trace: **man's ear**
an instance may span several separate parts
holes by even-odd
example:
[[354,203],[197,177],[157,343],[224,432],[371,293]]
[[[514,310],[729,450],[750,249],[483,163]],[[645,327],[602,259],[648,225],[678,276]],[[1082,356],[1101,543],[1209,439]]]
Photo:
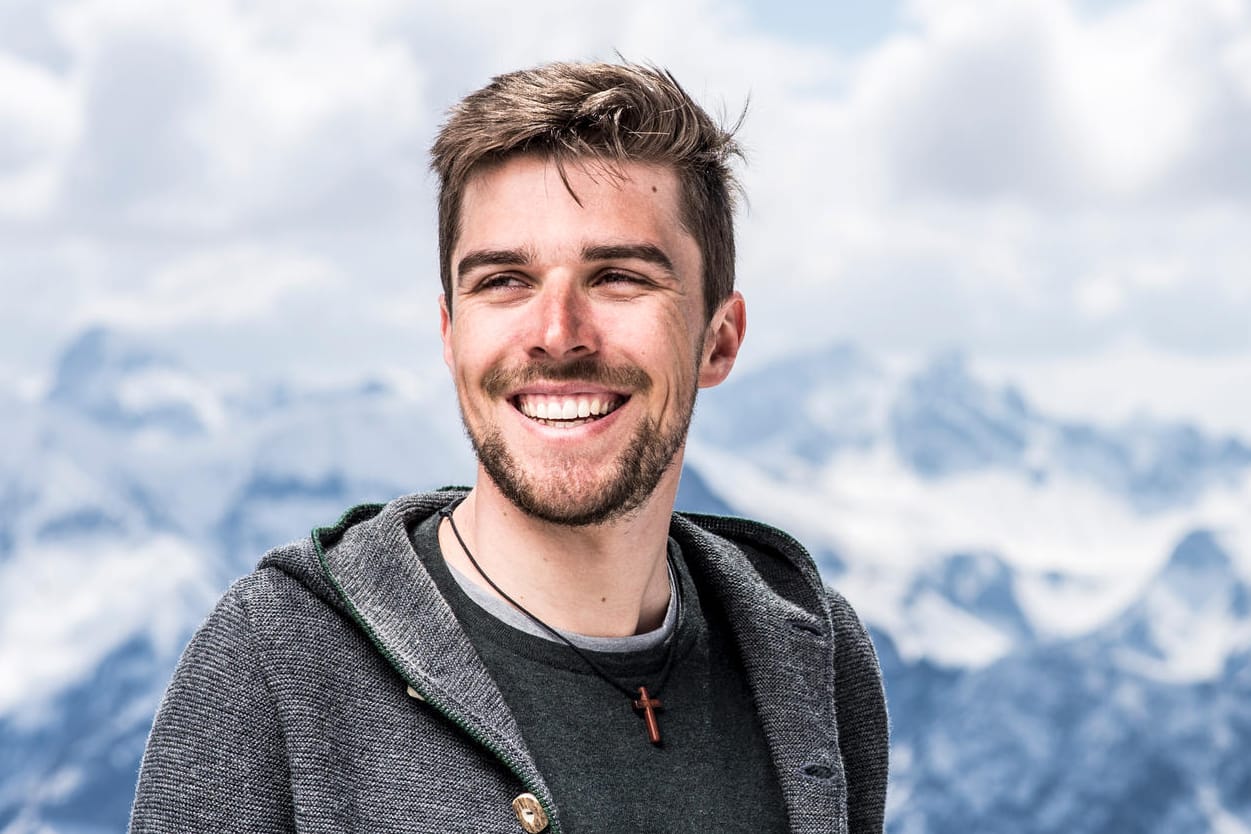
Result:
[[699,372],[698,385],[703,388],[717,386],[729,375],[745,336],[746,324],[745,302],[741,292],[735,291],[720,306],[709,322],[704,341]]
[[452,327],[451,315],[448,306],[445,294],[439,294],[440,330],[443,347],[443,355],[445,362],[449,369],[453,369],[453,356],[451,343]]

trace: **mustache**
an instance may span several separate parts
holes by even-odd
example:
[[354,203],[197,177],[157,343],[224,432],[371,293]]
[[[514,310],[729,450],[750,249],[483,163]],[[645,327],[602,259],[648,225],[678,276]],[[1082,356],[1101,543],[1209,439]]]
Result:
[[508,367],[497,366],[489,370],[484,376],[482,386],[489,396],[502,397],[518,387],[538,382],[562,382],[575,381],[591,383],[608,388],[646,392],[651,386],[651,378],[641,369],[632,365],[608,365],[594,358],[587,357],[559,363],[547,362],[533,362],[518,366]]

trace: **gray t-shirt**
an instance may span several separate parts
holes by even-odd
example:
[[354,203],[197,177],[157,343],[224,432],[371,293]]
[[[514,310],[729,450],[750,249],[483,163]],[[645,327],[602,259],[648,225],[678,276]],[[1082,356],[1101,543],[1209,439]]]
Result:
[[[575,641],[609,674],[632,691],[642,684],[665,705],[657,712],[662,744],[653,746],[647,738],[643,719],[626,696],[595,674],[573,650],[536,629],[510,625],[467,594],[442,558],[437,535],[441,518],[436,514],[413,529],[414,547],[481,656],[505,698],[552,793],[563,832],[593,834],[617,831],[660,832],[765,832],[786,830],[786,813],[775,772],[730,629],[714,600],[699,593],[675,543],[670,540],[671,560],[682,601],[680,620],[672,600],[667,624],[650,634],[597,644],[594,637]],[[674,653],[668,680],[659,684],[670,642]]]

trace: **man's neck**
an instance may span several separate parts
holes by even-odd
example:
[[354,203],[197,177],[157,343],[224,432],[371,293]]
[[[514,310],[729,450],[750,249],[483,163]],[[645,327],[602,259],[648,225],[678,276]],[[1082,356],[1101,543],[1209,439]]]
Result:
[[[502,590],[549,626],[590,636],[618,637],[652,630],[663,621],[670,597],[666,557],[669,525],[677,483],[676,472],[664,478],[644,505],[625,516],[602,524],[577,527],[553,524],[526,515],[501,494],[486,474],[480,472],[477,485],[453,513],[457,528],[480,566]],[[439,528],[439,543],[446,561],[489,592],[496,593],[469,560],[446,521]]]

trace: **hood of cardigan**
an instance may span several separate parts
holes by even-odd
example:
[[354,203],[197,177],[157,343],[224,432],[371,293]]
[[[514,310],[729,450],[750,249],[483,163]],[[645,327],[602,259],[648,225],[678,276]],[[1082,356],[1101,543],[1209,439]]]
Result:
[[[310,537],[271,550],[263,556],[257,568],[276,568],[298,580],[319,598],[341,612],[350,613],[350,605],[344,595],[344,581],[357,585],[368,575],[374,582],[399,589],[408,579],[425,585],[429,581],[411,546],[409,531],[439,510],[468,493],[467,487],[448,487],[436,491],[403,496],[386,503],[364,504],[351,507],[333,525],[315,528]],[[669,533],[688,555],[691,570],[701,576],[708,566],[693,557],[714,549],[720,557],[730,556],[733,571],[748,570],[739,580],[816,616],[826,607],[822,581],[810,556],[802,546],[788,534],[767,525],[746,519],[690,513],[674,513]]]

